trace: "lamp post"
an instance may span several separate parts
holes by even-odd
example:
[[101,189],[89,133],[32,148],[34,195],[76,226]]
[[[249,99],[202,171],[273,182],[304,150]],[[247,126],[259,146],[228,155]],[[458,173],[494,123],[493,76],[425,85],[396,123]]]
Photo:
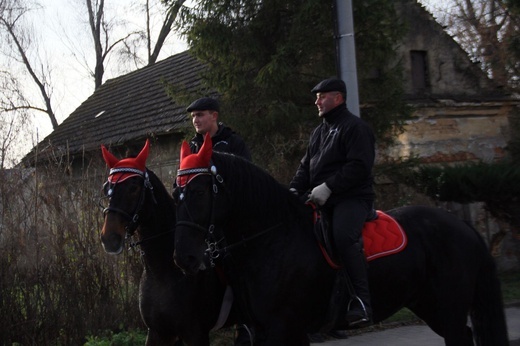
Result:
[[335,27],[336,43],[336,59],[338,76],[346,83],[347,89],[347,107],[356,116],[360,117],[359,98],[357,78],[356,58],[354,32],[354,24],[352,6],[352,0],[335,0],[336,23]]

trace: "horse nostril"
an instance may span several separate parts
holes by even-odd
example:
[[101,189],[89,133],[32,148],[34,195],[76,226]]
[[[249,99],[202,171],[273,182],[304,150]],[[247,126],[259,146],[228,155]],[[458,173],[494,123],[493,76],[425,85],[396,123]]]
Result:
[[122,252],[124,243],[123,239],[120,235],[113,233],[112,233],[107,237],[102,234],[100,238],[103,246],[106,252],[112,254],[118,254]]
[[192,275],[197,274],[200,269],[204,266],[204,264],[199,262],[195,256],[179,256],[175,251],[174,253],[174,263],[186,274]]

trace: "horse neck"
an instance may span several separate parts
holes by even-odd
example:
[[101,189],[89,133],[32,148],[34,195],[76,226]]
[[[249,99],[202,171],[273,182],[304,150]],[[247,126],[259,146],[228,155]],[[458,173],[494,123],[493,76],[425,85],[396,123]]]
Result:
[[150,173],[153,190],[153,195],[148,189],[145,201],[145,207],[148,212],[146,217],[142,218],[138,231],[141,244],[141,248],[145,262],[149,264],[154,263],[160,263],[163,261],[172,261],[174,248],[174,237],[175,217],[173,200],[163,185],[156,176]]
[[224,180],[223,189],[226,196],[224,199],[230,203],[229,206],[233,213],[232,217],[237,216],[244,220],[254,220],[254,224],[268,225],[274,222],[280,222],[287,219],[287,213],[292,214],[294,210],[288,206],[293,196],[277,182],[274,178],[261,168],[248,161],[236,156],[223,153],[214,153],[213,158],[219,172],[219,167],[222,171],[222,176]]
[[[254,240],[260,242],[271,237],[273,232],[277,236],[284,237],[289,234],[301,233],[303,229],[312,229],[312,215],[305,213],[304,205],[298,205],[299,201],[294,200],[292,195],[274,194],[274,196],[263,198],[258,195],[258,190],[251,189],[250,191],[243,191],[244,195],[259,196],[258,199],[236,198],[228,206],[230,213],[226,215],[225,222],[221,225],[224,232],[236,240],[250,237],[254,237],[259,234],[263,234]],[[232,191],[231,196],[236,195]]]
[[[212,158],[219,174],[223,178],[223,183],[218,190],[218,199],[215,204],[219,218],[219,225],[225,234],[232,242],[262,233],[269,237],[274,233],[285,234],[293,234],[298,232],[302,227],[310,229],[311,221],[311,216],[304,213],[304,207],[297,197],[293,195],[264,170],[250,162],[229,154],[219,153],[214,153]],[[267,237],[261,236],[253,241],[263,242]],[[308,219],[309,223],[304,222]]]

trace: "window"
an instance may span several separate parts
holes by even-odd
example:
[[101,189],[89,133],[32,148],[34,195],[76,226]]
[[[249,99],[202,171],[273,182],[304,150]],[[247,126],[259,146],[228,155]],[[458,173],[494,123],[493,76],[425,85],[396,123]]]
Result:
[[414,51],[410,51],[411,63],[412,83],[413,91],[417,93],[424,93],[428,89],[430,85],[428,69],[427,55],[427,51]]

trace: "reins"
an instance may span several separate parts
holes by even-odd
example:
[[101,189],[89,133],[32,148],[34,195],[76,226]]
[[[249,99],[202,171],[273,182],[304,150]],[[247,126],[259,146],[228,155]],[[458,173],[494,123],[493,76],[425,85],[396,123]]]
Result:
[[235,248],[240,246],[269,232],[283,225],[283,223],[281,222],[277,224],[266,229],[262,231],[233,244],[229,245],[225,247],[220,251],[225,252],[235,249],[233,248]]
[[129,246],[129,248],[133,248],[149,241],[163,236],[174,232],[174,230],[170,230],[148,237],[136,242],[131,242]]
[[[179,196],[181,200],[185,198],[184,190],[189,183],[197,176],[202,175],[210,175],[212,178],[212,198],[211,215],[208,228],[206,228],[195,222],[189,221],[178,221],[175,226],[185,226],[191,228],[204,234],[207,247],[206,252],[208,255],[211,267],[215,266],[214,260],[220,257],[221,253],[226,253],[268,233],[284,224],[282,222],[270,227],[230,245],[220,248],[219,244],[222,242],[227,242],[224,233],[219,238],[215,234],[215,223],[214,221],[217,195],[219,191],[218,184],[226,191],[224,180],[220,174],[218,174],[216,166],[212,165],[210,168],[197,168],[178,170],[177,179],[184,176],[189,176],[185,183],[181,186],[181,184],[178,185],[181,189]],[[188,209],[187,212],[191,218],[191,214]]]

